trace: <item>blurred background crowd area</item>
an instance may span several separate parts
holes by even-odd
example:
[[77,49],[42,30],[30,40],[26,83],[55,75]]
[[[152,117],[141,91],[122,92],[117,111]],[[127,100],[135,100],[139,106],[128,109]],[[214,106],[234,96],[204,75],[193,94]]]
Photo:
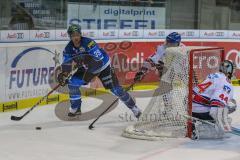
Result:
[[[147,25],[143,28],[150,29],[193,29],[226,30],[238,30],[240,27],[240,0],[163,0],[87,0],[11,0],[5,1],[1,0],[0,3],[0,30],[28,30],[41,29],[45,30],[54,29],[65,29],[71,23],[72,13],[73,15],[72,8],[76,10],[76,6],[78,7],[77,14],[74,18],[82,22],[87,21],[89,25],[83,25],[83,29],[99,29],[98,25],[102,25],[100,20],[113,19],[122,20],[120,19],[128,20],[132,20],[135,22],[137,15],[132,16],[132,12],[137,13],[142,13],[148,10],[154,11],[154,14],[151,18],[155,20],[156,24]],[[91,8],[88,14],[92,12],[91,19],[85,20],[89,17],[84,12],[83,7]],[[144,21],[150,19],[145,14],[139,14],[137,18]],[[122,12],[122,14],[109,14],[112,7],[117,13],[116,8],[119,8],[119,12]],[[125,25],[125,28],[130,29],[136,29],[136,25]],[[90,21],[92,23],[96,23],[96,27],[89,27]],[[123,29],[118,25],[112,25],[112,28]],[[111,29],[111,24],[106,27],[101,28],[107,29]],[[108,6],[109,10],[105,10]]]

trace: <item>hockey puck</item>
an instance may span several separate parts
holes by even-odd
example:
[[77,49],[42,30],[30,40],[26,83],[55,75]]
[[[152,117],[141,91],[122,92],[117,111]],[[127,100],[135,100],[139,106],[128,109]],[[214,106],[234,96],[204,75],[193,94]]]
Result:
[[41,130],[43,128],[39,127],[34,128],[37,130]]

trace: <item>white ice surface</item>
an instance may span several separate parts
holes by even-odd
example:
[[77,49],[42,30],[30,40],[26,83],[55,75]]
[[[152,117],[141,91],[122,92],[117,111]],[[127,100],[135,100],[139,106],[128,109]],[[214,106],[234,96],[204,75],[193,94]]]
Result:
[[[50,105],[37,108],[19,122],[11,121],[10,118],[11,115],[20,115],[26,111],[24,110],[8,113],[0,113],[0,160],[93,160],[97,159],[104,160],[240,160],[240,136],[231,135],[231,137],[223,140],[207,140],[193,141],[187,138],[179,139],[167,139],[160,141],[149,141],[129,139],[122,137],[121,135],[123,128],[134,122],[127,122],[122,120],[119,116],[120,114],[131,113],[121,102],[116,109],[104,116],[96,123],[96,128],[93,130],[88,130],[88,125],[93,121],[77,122],[68,122],[59,120],[55,115],[54,110],[54,105]],[[88,100],[84,99],[83,102],[83,111],[92,109],[95,102],[97,101],[93,98],[89,98]],[[240,127],[240,108],[238,111],[232,115],[234,125]],[[143,110],[149,101],[149,98],[138,98],[137,103]],[[42,127],[42,130],[34,130],[38,126]],[[234,95],[238,98],[239,92]]]

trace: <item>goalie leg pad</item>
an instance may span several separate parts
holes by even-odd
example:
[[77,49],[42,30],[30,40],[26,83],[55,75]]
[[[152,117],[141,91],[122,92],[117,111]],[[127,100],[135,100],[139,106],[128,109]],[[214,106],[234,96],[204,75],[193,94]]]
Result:
[[224,138],[224,133],[222,129],[217,124],[216,125],[214,120],[211,116],[209,112],[202,113],[198,113],[194,112],[193,111],[192,116],[199,119],[208,121],[215,125],[211,125],[203,122],[197,121],[196,120],[193,124],[193,129],[196,131],[192,131],[198,134],[197,137],[200,139],[215,139]]
[[217,125],[213,126],[209,124],[207,124],[200,122],[195,122],[194,126],[196,131],[195,132],[199,135],[197,135],[199,139],[219,139],[224,138],[224,133]]

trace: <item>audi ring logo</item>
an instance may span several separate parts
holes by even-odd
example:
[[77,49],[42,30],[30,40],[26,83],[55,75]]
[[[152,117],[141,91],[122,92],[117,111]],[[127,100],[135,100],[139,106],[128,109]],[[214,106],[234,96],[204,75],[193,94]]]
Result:
[[236,66],[237,69],[240,69],[240,51],[236,49],[231,49],[233,50],[228,51],[226,55],[226,59],[231,60],[233,61]]

